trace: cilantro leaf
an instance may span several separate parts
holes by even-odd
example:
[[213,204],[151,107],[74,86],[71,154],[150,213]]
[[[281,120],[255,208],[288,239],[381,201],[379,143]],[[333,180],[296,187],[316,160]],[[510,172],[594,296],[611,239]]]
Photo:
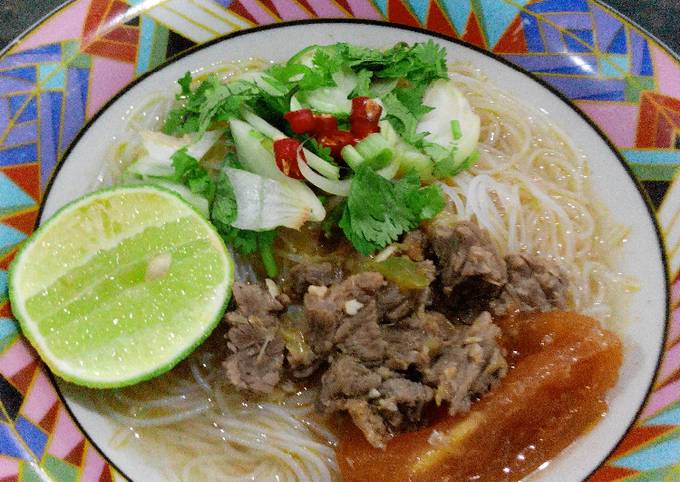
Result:
[[305,65],[292,63],[294,64],[275,64],[268,69],[267,73],[283,84],[295,84],[301,90],[313,90],[317,88],[336,85],[333,80],[326,78],[320,70],[311,68]]
[[418,121],[427,113],[434,109],[433,107],[423,104],[423,99],[425,91],[429,85],[428,83],[424,83],[414,84],[412,83],[407,87],[398,88],[393,91],[395,95],[399,100],[411,113]]
[[[479,151],[475,150],[472,154],[462,161],[456,161],[455,158],[456,151],[454,147],[448,155],[437,158],[433,156],[434,162],[433,175],[438,178],[449,177],[454,176],[465,170],[470,169],[479,158]],[[445,149],[435,144],[425,147],[425,151],[433,152],[438,148],[445,151]]]
[[257,247],[258,233],[254,231],[242,230],[230,227],[229,228],[220,230],[219,232],[225,243],[239,253],[245,255],[250,255],[257,252]]
[[172,154],[171,160],[175,171],[174,176],[175,180],[187,186],[194,193],[199,194],[211,201],[214,197],[216,188],[214,182],[207,171],[200,165],[196,159],[187,153],[187,148],[185,147]]
[[408,143],[415,146],[419,143],[423,136],[416,133],[416,128],[418,120],[412,112],[402,103],[394,92],[392,92],[382,97],[382,101],[385,107],[387,120],[391,123],[397,133]]
[[439,185],[434,184],[410,193],[407,197],[409,205],[414,213],[416,213],[419,222],[434,218],[446,205],[444,195]]
[[337,55],[337,50],[331,47],[332,48],[322,47],[316,48],[312,61],[312,63],[321,71],[322,75],[328,79],[332,73],[339,71],[343,67],[344,59],[339,55]]
[[235,220],[237,216],[237,207],[235,195],[231,182],[226,173],[222,172],[219,176],[216,183],[215,194],[210,214],[211,220],[220,233],[227,232],[232,229],[231,225]]
[[436,215],[444,206],[443,192],[437,187],[429,187],[421,189],[419,176],[412,171],[398,181],[391,181],[382,177],[363,164],[353,179],[345,208],[338,224],[355,248],[363,255],[367,255],[397,240],[400,235],[415,228],[420,222]]
[[304,139],[305,146],[312,152],[333,165],[337,165],[336,161],[331,155],[331,149],[319,143],[314,137],[308,137]]
[[180,85],[181,89],[180,96],[188,96],[191,92],[190,88],[192,81],[192,77],[191,72],[187,71],[182,78],[178,79],[177,83]]
[[187,77],[182,77],[182,103],[168,114],[163,130],[168,135],[182,135],[197,132],[204,133],[214,121],[227,120],[231,117],[239,114],[241,105],[258,94],[260,90],[254,84],[241,81],[232,82],[227,85],[221,83],[217,77],[213,75],[204,80],[194,91],[184,91],[190,87],[186,83]]
[[372,72],[366,69],[361,69],[357,74],[357,85],[351,93],[349,97],[352,98],[362,96],[371,97],[371,81],[373,74]]
[[342,212],[342,215],[338,225],[343,231],[346,237],[358,252],[365,256],[366,256],[380,249],[381,245],[366,239],[357,233],[356,232],[352,224],[351,217],[349,209],[346,206]]

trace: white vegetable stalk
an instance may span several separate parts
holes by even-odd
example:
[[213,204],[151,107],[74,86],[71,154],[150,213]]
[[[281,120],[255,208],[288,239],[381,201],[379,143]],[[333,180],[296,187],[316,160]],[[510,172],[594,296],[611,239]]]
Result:
[[197,141],[187,136],[179,138],[154,131],[141,131],[140,135],[142,139],[142,144],[147,153],[128,168],[130,172],[144,176],[163,177],[171,176],[175,173],[171,158],[178,150],[187,147],[187,154],[200,161],[221,136],[219,131],[208,131]]
[[[480,119],[474,112],[466,98],[455,86],[451,80],[440,79],[432,83],[425,92],[422,103],[434,109],[424,115],[416,127],[416,133],[428,133],[424,138],[429,141],[438,144],[445,148],[456,145],[455,161],[460,162],[468,158],[476,148],[480,134]],[[458,121],[460,128],[460,139],[454,139],[451,125],[452,121]]]
[[237,218],[232,224],[235,228],[257,231],[266,231],[281,226],[298,229],[307,221],[321,221],[325,216],[325,210],[311,190],[301,182],[292,180],[286,181],[275,180],[240,169],[224,168],[226,173],[233,187],[237,205]]
[[303,160],[299,152],[297,156],[298,167],[304,178],[311,184],[325,192],[336,195],[347,197],[349,194],[351,180],[334,180],[328,179],[314,172],[304,159]]
[[356,86],[358,81],[357,76],[351,69],[345,69],[332,74],[332,77],[336,84],[334,87],[323,87],[307,92],[302,92],[297,95],[300,102],[309,106],[316,111],[334,114],[346,114],[350,113],[351,107],[351,102],[348,98],[350,94]]

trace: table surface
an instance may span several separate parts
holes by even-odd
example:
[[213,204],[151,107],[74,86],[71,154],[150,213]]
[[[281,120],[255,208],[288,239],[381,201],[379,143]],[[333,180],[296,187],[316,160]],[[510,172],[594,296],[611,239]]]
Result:
[[[611,6],[635,21],[665,43],[677,53],[680,53],[680,25],[677,20],[680,16],[680,0],[604,0],[605,3]],[[63,3],[64,0],[0,0],[0,49],[4,48],[8,43],[32,25],[38,20]]]

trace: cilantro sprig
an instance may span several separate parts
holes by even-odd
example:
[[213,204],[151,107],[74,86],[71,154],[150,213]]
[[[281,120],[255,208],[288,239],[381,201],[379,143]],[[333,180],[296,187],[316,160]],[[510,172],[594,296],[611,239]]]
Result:
[[412,172],[396,181],[385,179],[366,166],[361,166],[352,181],[349,194],[339,225],[347,238],[361,254],[368,255],[397,240],[401,234],[412,230],[424,220],[434,218],[445,206],[444,196],[439,186],[435,185],[421,188],[419,176]]

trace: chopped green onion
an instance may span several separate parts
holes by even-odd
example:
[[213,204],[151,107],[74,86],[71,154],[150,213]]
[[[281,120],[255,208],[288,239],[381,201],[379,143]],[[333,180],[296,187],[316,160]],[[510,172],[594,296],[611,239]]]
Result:
[[273,230],[269,232],[264,232],[258,233],[258,239],[257,243],[263,265],[266,273],[269,278],[274,278],[278,276],[279,270],[273,252],[273,242],[275,235]]
[[352,170],[356,171],[361,164],[365,161],[364,157],[356,150],[354,146],[348,144],[342,148],[341,152],[341,156]]
[[452,135],[454,140],[458,141],[462,136],[462,132],[460,122],[455,119],[450,122]]
[[380,169],[386,166],[390,162],[394,155],[394,151],[386,139],[382,135],[375,133],[368,136],[355,145],[355,149],[364,159],[367,164],[374,170]]

